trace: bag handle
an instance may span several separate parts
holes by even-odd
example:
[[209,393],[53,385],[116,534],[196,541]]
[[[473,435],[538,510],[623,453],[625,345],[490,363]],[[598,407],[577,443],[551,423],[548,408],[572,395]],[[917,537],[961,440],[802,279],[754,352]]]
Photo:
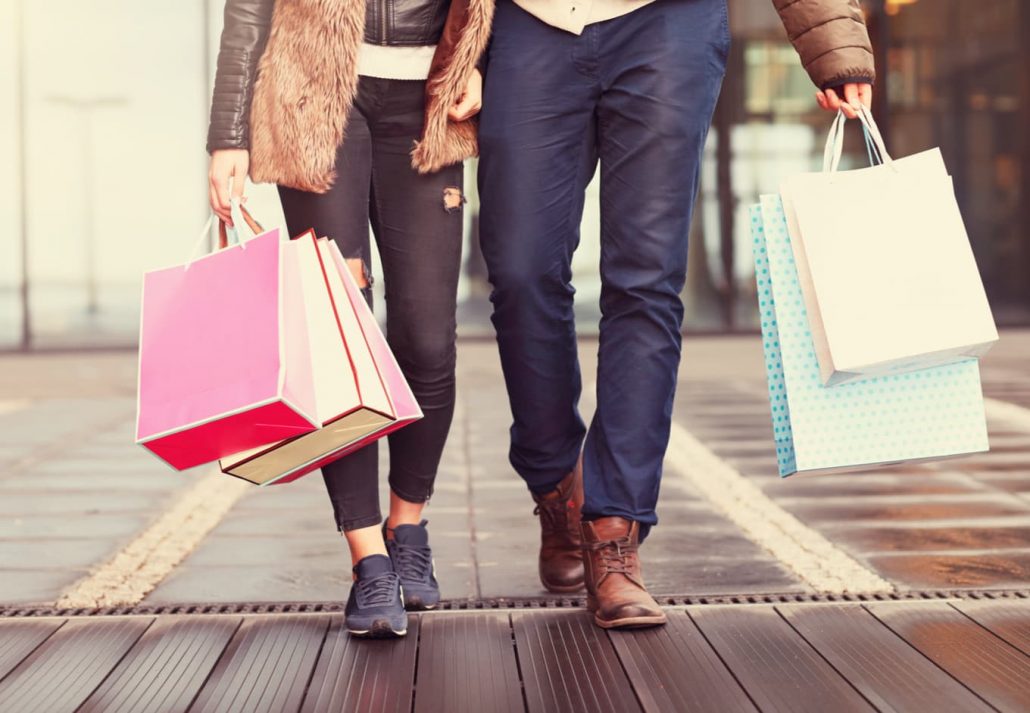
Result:
[[265,231],[262,226],[252,216],[246,208],[239,200],[234,198],[230,202],[234,227],[229,227],[224,221],[219,221],[218,234],[218,249],[223,249],[229,245],[228,239],[229,233],[233,235],[235,242],[243,246],[244,242],[239,232],[239,226],[245,224],[252,233],[251,238]]
[[[231,198],[230,207],[234,225],[230,227],[220,220],[218,227],[218,239],[216,250],[220,250],[229,246],[229,238],[231,234],[234,244],[239,244],[243,250],[246,247],[238,226],[246,225],[251,232],[253,237],[263,232],[263,228],[252,216],[237,198]],[[216,217],[213,212],[209,217],[196,242],[184,267],[186,270],[199,257],[204,245],[210,234],[212,223]]]
[[[858,111],[858,119],[862,126],[866,142],[868,154],[872,165],[879,163],[893,167],[893,160],[888,153],[882,136],[876,124],[871,111],[868,107],[861,105]],[[840,110],[831,125],[824,151],[823,172],[838,172],[843,149],[844,131],[847,121],[847,116]]]

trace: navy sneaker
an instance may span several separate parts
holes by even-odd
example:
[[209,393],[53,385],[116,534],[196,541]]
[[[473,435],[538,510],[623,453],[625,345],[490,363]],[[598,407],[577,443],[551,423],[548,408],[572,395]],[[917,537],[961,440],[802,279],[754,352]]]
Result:
[[395,571],[390,558],[384,555],[370,555],[360,560],[353,569],[356,578],[352,585],[345,610],[345,624],[350,634],[358,637],[385,638],[404,636],[407,630],[407,617],[402,601],[400,578]]
[[[405,608],[409,610],[432,610],[439,604],[440,596],[431,550],[428,543],[427,521],[423,520],[419,525],[400,525],[393,529],[393,540],[386,538],[386,545],[395,569],[400,578]],[[386,534],[386,526],[384,522],[384,539]]]

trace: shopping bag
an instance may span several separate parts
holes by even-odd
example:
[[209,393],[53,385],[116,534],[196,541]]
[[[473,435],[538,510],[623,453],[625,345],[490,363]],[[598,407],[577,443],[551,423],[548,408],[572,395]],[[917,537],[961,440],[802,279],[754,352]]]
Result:
[[871,113],[865,108],[860,116],[870,150],[871,168],[838,172],[846,118],[842,113],[834,122],[824,155],[824,172],[790,176],[779,187],[811,325],[823,383],[834,385],[874,376],[907,372],[984,355],[999,337],[940,149],[935,149],[896,160],[890,158]]
[[989,450],[978,361],[972,359],[909,373],[875,377],[854,383],[830,387],[823,385],[780,197],[766,195],[751,210],[752,234],[762,332],[774,433],[780,475],[860,468],[910,461],[945,458]]
[[305,304],[308,321],[320,428],[313,432],[223,458],[221,464],[223,472],[259,485],[269,485],[290,482],[421,418],[422,412],[344,259],[335,243],[325,238],[317,239],[310,231],[291,242],[301,246]]
[[[136,441],[178,470],[214,461],[227,454],[314,430],[317,426],[314,388],[296,253],[278,230],[264,231],[234,203],[234,223],[242,230],[247,221],[258,235],[230,246],[222,224],[220,250],[178,266],[150,271],[144,275],[139,346],[138,396]],[[206,229],[197,245],[202,246],[207,237]]]

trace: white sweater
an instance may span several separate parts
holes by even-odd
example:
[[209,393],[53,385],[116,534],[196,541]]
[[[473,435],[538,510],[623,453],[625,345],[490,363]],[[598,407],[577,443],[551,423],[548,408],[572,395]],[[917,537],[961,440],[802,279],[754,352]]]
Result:
[[430,66],[437,46],[385,46],[363,43],[358,54],[358,75],[365,76],[401,80],[426,80],[429,75]]

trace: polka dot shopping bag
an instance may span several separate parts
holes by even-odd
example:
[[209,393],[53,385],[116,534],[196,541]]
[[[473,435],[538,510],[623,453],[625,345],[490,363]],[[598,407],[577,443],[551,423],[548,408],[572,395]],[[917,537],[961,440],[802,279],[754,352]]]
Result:
[[876,377],[836,386],[824,386],[780,197],[766,194],[751,210],[751,223],[760,312],[774,435],[781,475],[851,469],[916,460],[945,458],[989,450],[978,361],[973,359],[903,374]]

